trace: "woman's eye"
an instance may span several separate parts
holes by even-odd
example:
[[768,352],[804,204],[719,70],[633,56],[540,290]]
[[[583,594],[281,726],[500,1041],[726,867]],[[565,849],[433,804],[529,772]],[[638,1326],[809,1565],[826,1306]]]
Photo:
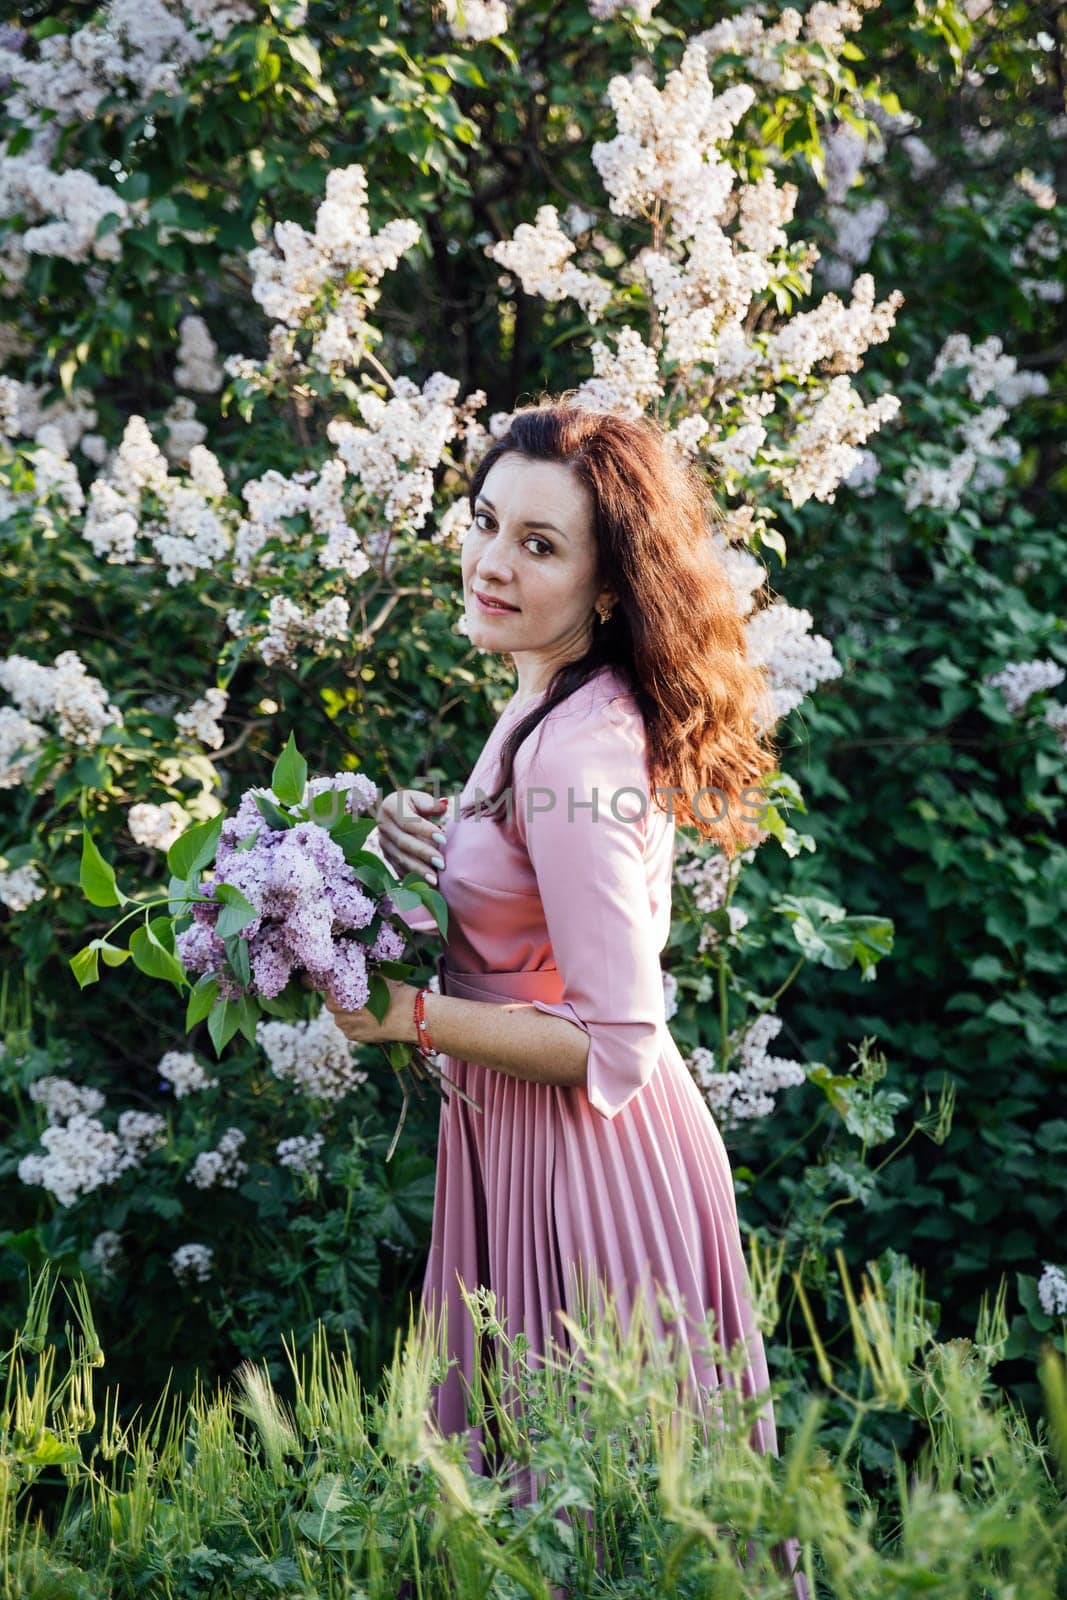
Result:
[[[543,547],[543,551],[536,552],[539,556],[553,553],[553,547],[550,542],[537,535],[529,535],[523,543],[528,543],[531,539]],[[478,527],[480,531],[487,531],[477,519],[490,516],[488,512],[478,510],[474,514],[474,525]]]

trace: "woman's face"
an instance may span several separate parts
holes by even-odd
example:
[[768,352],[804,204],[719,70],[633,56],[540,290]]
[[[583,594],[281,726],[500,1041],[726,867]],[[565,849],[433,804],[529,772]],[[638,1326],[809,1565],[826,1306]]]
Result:
[[[561,662],[585,654],[596,619],[593,613],[596,602],[613,604],[614,594],[597,584],[597,554],[593,524],[594,509],[591,493],[571,469],[559,463],[529,459],[512,450],[492,465],[475,503],[473,524],[462,543],[461,564],[468,637],[478,648],[516,654],[521,679],[526,662],[529,689],[542,685]],[[478,594],[504,602],[514,610],[488,611],[479,601]]]

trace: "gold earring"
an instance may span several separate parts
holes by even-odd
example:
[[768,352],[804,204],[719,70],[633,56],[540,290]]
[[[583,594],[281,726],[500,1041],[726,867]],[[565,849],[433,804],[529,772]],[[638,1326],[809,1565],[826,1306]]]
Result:
[[608,621],[612,613],[612,608],[606,604],[602,607],[599,603],[596,607],[596,612],[602,624]]

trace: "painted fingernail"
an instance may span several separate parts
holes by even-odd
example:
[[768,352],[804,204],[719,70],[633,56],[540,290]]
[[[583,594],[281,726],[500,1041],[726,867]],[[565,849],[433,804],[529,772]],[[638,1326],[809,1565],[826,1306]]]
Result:
[[438,830],[432,834],[433,841],[443,848],[447,842],[446,836],[442,831]]
[[426,880],[432,884],[436,883],[436,875],[433,871],[427,870],[425,873]]
[[444,869],[445,865],[445,861],[443,857],[435,853],[431,858],[433,865],[439,869]]

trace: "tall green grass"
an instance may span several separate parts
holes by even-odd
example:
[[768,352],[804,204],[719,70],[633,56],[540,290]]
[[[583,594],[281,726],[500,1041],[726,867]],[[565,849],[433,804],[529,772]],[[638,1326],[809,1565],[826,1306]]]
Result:
[[[465,1301],[485,1357],[470,1413],[499,1444],[498,1471],[472,1473],[463,1437],[442,1438],[431,1419],[432,1388],[446,1370],[431,1328],[412,1316],[372,1393],[360,1382],[347,1343],[331,1349],[323,1329],[299,1359],[288,1348],[292,1392],[283,1396],[262,1367],[244,1362],[229,1385],[182,1401],[164,1394],[151,1411],[119,1426],[116,1393],[97,1394],[104,1362],[83,1282],[63,1286],[73,1315],[61,1341],[52,1332],[56,1281],[47,1268],[31,1285],[27,1313],[10,1350],[0,1358],[0,1552],[5,1600],[124,1600],[128,1597],[412,1597],[691,1596],[745,1599],[791,1593],[771,1554],[779,1540],[797,1537],[814,1595],[876,1600],[933,1595],[939,1600],[1050,1600],[1067,1592],[1067,1387],[1062,1360],[1051,1348],[1041,1362],[1046,1416],[1033,1428],[989,1377],[1007,1334],[1003,1294],[985,1306],[973,1339],[937,1343],[923,1318],[921,1284],[904,1271],[890,1290],[872,1273],[857,1290],[844,1278],[858,1365],[848,1374],[835,1370],[812,1324],[820,1380],[789,1408],[800,1417],[777,1460],[754,1452],[747,1439],[757,1405],[725,1384],[711,1436],[679,1392],[684,1359],[652,1343],[640,1304],[625,1327],[611,1302],[570,1322],[572,1357],[544,1364],[503,1334],[491,1294],[476,1290]],[[922,1442],[875,1486],[860,1467],[857,1443],[874,1412],[906,1415]],[[829,1447],[825,1415],[831,1392],[853,1412],[849,1434]],[[530,1472],[541,1488],[537,1503],[515,1503],[511,1485]]]

